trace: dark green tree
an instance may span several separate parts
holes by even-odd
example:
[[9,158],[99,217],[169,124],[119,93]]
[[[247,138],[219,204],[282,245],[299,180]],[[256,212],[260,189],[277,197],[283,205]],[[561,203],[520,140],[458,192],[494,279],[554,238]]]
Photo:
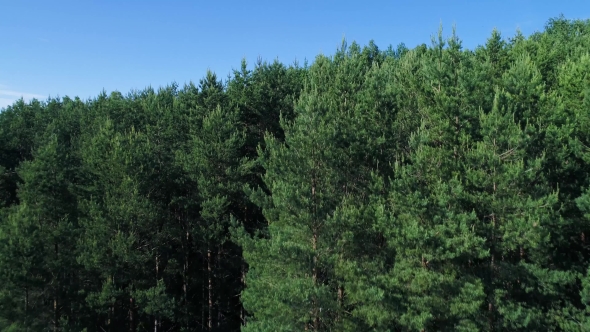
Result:
[[49,329],[59,332],[63,326],[62,321],[68,318],[76,322],[79,318],[78,305],[80,284],[76,277],[76,272],[79,268],[74,256],[79,230],[77,215],[77,200],[75,192],[76,176],[78,163],[74,147],[75,143],[75,132],[67,129],[68,122],[58,118],[47,127],[38,148],[33,152],[32,159],[21,164],[17,172],[22,182],[19,186],[18,196],[20,204],[3,212],[4,220],[0,226],[2,270],[4,304],[19,303],[17,306],[1,313],[10,315],[5,320],[22,329]]

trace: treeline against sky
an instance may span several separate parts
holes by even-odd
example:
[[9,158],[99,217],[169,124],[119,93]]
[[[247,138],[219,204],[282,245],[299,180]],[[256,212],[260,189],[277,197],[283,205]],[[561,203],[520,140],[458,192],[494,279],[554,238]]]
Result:
[[98,96],[87,101],[65,97],[27,103],[19,101],[0,112],[0,331],[590,331],[590,21],[551,19],[542,32],[505,38],[496,31],[478,48],[466,51],[455,33],[435,35],[430,46],[379,50],[376,45],[343,44],[332,57],[318,56],[310,66],[258,62],[251,71],[245,63],[224,81],[211,72],[196,84]]

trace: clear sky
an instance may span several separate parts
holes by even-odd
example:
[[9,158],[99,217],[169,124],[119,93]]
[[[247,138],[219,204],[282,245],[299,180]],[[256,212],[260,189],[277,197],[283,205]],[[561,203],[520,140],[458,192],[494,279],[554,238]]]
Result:
[[96,96],[102,90],[127,92],[133,89],[164,86],[174,81],[182,85],[191,81],[197,82],[210,69],[223,78],[245,58],[252,65],[258,57],[271,61],[277,58],[284,63],[314,59],[318,53],[333,54],[344,35],[349,42],[356,41],[362,45],[373,39],[381,49],[404,42],[410,48],[422,43],[428,43],[442,21],[445,34],[450,33],[452,25],[456,24],[458,34],[466,48],[473,48],[485,42],[495,26],[508,38],[519,28],[526,35],[542,30],[548,19],[563,14],[569,19],[590,19],[590,0],[471,0],[353,1],[345,0],[247,1],[101,0],[52,1],[0,0],[0,109],[21,97],[45,99],[49,96],[78,96],[84,99]]

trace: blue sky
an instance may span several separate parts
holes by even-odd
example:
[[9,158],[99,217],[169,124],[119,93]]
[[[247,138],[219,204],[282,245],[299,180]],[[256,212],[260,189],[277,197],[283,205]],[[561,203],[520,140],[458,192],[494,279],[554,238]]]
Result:
[[428,43],[442,21],[445,34],[450,33],[452,25],[456,23],[458,35],[468,49],[484,43],[495,26],[508,38],[519,28],[526,35],[541,30],[548,19],[563,14],[568,18],[590,18],[590,1],[586,0],[478,0],[350,1],[346,0],[286,1],[168,1],[102,0],[52,1],[0,0],[0,109],[21,97],[45,99],[49,96],[78,96],[85,99],[95,96],[104,89],[108,92],[116,90],[126,93],[132,89],[163,86],[175,81],[181,85],[192,80],[196,82],[210,69],[224,78],[246,58],[251,65],[259,58],[290,63],[297,59],[302,63],[305,58],[312,60],[319,53],[332,54],[345,36],[347,40],[365,44],[372,38],[381,49],[404,42],[408,47]]

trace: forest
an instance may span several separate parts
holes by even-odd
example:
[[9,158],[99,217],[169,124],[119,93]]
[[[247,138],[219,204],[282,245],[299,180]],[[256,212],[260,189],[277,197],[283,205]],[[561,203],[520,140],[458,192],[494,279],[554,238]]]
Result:
[[372,42],[365,46],[344,42],[331,56],[319,55],[309,64],[257,61],[251,68],[244,60],[225,80],[210,71],[198,82],[130,92],[103,92],[88,100],[68,97],[16,102],[0,111],[0,331],[169,332],[184,331],[590,331],[590,20],[572,20],[560,17],[548,20],[543,30],[526,37],[520,31],[507,38],[495,30],[474,49],[464,49],[456,31],[435,33],[429,42],[410,49],[403,44],[381,50]]

